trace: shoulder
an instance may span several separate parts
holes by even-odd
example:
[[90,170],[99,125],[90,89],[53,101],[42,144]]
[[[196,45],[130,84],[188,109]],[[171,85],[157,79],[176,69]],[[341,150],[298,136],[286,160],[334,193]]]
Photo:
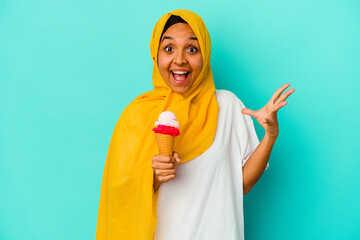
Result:
[[232,92],[227,90],[217,90],[216,88],[215,92],[216,98],[219,106],[220,112],[221,112],[229,117],[233,118],[237,125],[248,125],[246,126],[253,124],[253,122],[250,116],[242,113],[241,114],[241,110],[246,107],[242,101]]
[[228,90],[224,90],[216,89],[215,92],[216,98],[219,103],[219,105],[240,105],[241,109],[245,107],[242,101],[232,92]]

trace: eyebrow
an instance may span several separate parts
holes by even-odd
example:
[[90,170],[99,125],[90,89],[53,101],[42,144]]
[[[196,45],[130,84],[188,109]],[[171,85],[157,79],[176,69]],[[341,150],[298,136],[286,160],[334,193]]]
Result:
[[[175,39],[169,36],[164,36],[162,40],[163,41],[166,39],[174,40]],[[198,40],[197,37],[191,37],[187,40]]]

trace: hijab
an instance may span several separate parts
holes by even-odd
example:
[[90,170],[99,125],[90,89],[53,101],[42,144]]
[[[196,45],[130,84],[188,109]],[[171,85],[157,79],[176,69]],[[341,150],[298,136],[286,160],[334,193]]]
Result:
[[[111,138],[104,169],[98,214],[96,240],[111,239],[131,239],[136,240],[153,239],[157,220],[156,213],[156,201],[158,191],[154,192],[153,186],[154,174],[152,166],[152,156],[157,155],[158,151],[154,134],[152,128],[160,113],[164,111],[172,111],[176,116],[180,124],[180,135],[175,138],[174,150],[180,154],[181,164],[196,158],[206,151],[213,143],[217,126],[218,106],[215,96],[215,90],[210,63],[211,44],[209,34],[201,17],[191,11],[180,9],[165,14],[159,19],[154,28],[150,43],[150,51],[154,66],[152,76],[153,90],[144,93],[134,99],[123,111],[116,125]],[[160,40],[165,24],[171,15],[179,16],[187,22],[194,32],[199,43],[203,61],[203,67],[198,77],[188,91],[184,94],[174,93],[161,76],[157,64]]]

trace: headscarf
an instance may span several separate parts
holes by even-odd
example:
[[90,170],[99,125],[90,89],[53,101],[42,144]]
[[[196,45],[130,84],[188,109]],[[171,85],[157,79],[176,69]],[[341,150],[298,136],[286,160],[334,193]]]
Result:
[[[96,240],[112,239],[153,240],[157,221],[156,211],[157,190],[155,193],[153,187],[154,173],[152,166],[152,157],[158,153],[155,137],[152,129],[160,113],[167,110],[174,112],[180,124],[180,135],[175,138],[175,151],[180,154],[181,164],[197,157],[206,151],[213,143],[217,126],[218,106],[215,96],[215,90],[210,63],[211,44],[209,34],[203,21],[196,13],[182,9],[169,12],[162,16],[155,25],[152,35],[150,44],[151,56],[154,64],[152,79],[154,89],[135,98],[123,111],[116,125],[110,142],[103,175],[98,216],[96,236]],[[162,78],[158,68],[157,61],[160,37],[165,24],[171,15],[179,16],[185,20],[193,30],[199,42],[203,61],[203,67],[198,77],[188,91],[182,95],[172,91]]]

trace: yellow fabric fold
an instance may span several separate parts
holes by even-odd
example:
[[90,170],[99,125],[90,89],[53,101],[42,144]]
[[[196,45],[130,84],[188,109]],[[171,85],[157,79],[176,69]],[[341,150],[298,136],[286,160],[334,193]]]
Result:
[[[196,14],[191,11],[182,9],[172,11],[162,16],[155,25],[150,44],[151,56],[154,64],[152,80],[154,88],[153,90],[142,94],[133,100],[123,111],[116,125],[110,142],[102,180],[96,235],[97,240],[109,239],[114,240],[153,240],[157,221],[156,214],[156,204],[157,192],[154,193],[153,184],[153,171],[151,158],[158,153],[155,137],[152,129],[160,113],[167,110],[174,112],[180,124],[180,134],[175,140],[175,151],[180,154],[182,163],[192,160],[206,151],[213,143],[217,126],[218,106],[215,96],[215,90],[210,63],[211,44],[209,34],[203,20]],[[157,64],[157,59],[160,37],[165,24],[171,15],[180,16],[191,26],[199,41],[203,62],[203,69],[191,88],[183,95],[173,92],[162,79]]]

